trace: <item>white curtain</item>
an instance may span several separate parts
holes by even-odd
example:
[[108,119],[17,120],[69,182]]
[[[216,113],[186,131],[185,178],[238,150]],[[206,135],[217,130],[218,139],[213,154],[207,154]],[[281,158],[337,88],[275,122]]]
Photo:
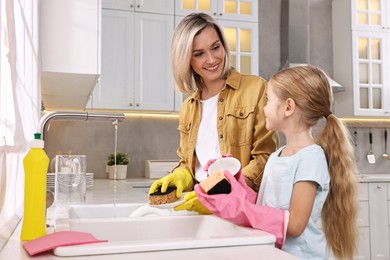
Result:
[[0,131],[1,136],[0,147],[0,234],[10,220],[21,216],[23,203],[24,178],[23,159],[29,149],[28,142],[33,138],[33,134],[38,131],[38,124],[40,117],[41,102],[39,85],[38,46],[38,6],[39,0],[1,0],[0,11],[1,23],[0,46]]

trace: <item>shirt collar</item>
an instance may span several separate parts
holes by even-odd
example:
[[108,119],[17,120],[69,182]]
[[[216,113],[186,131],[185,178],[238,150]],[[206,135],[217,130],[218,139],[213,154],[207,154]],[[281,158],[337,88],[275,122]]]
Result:
[[[225,84],[226,84],[227,87],[230,87],[234,89],[239,89],[240,85],[241,78],[241,74],[240,73],[236,71],[237,70],[233,68],[232,67],[231,72],[227,79]],[[189,96],[193,99],[191,100],[200,100],[201,95],[201,91],[199,90],[196,91]]]
[[226,81],[226,85],[229,86],[234,89],[239,89],[240,85],[241,78],[241,74],[240,73],[235,70],[237,69],[232,68],[231,72]]

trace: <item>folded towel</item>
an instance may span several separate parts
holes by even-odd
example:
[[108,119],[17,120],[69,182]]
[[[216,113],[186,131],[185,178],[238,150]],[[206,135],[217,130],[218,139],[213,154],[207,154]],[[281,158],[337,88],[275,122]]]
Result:
[[55,232],[41,237],[24,243],[23,246],[30,256],[46,251],[54,249],[60,246],[68,246],[72,245],[94,243],[102,242],[106,242],[109,240],[99,240],[95,238],[92,234],[83,232],[75,231],[61,231],[59,232]]

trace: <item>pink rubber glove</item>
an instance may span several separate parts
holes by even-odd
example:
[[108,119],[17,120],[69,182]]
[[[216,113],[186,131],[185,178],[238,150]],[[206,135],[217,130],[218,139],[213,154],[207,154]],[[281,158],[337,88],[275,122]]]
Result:
[[[246,200],[251,203],[255,204],[257,199],[258,193],[256,192],[246,184],[245,179],[240,169],[240,171],[236,174],[234,176],[237,181],[246,192]],[[231,175],[230,172],[229,175]]]
[[[257,193],[251,188],[246,184],[245,179],[240,168],[240,171],[234,175],[236,179],[246,191],[247,193],[247,201],[248,199],[251,203],[255,203],[257,198],[258,193]],[[204,168],[205,171],[208,171],[208,169],[212,163],[219,159],[209,159],[207,163]],[[223,155],[222,158],[233,157],[231,154],[225,154],[227,155]]]
[[204,205],[215,215],[239,225],[258,229],[272,234],[276,236],[276,246],[282,249],[286,236],[289,212],[283,210],[270,207],[253,204],[247,199],[248,195],[246,189],[225,169],[224,174],[230,183],[232,189],[230,194],[223,194],[209,195],[203,191],[200,185],[195,185],[195,192],[197,195],[200,202]]

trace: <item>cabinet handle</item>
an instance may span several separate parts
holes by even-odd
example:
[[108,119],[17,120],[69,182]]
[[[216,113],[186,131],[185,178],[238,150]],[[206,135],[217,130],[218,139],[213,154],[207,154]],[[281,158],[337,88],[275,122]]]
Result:
[[381,186],[377,186],[377,189],[381,189]]
[[223,16],[223,13],[219,13],[219,16]]
[[140,8],[140,5],[137,5],[137,8]]
[[213,12],[214,17],[216,15],[218,14],[215,12]]
[[132,4],[131,3],[130,8],[133,8],[135,6]]
[[136,107],[139,107],[139,103],[136,103]]
[[131,107],[134,105],[131,103],[128,105]]

